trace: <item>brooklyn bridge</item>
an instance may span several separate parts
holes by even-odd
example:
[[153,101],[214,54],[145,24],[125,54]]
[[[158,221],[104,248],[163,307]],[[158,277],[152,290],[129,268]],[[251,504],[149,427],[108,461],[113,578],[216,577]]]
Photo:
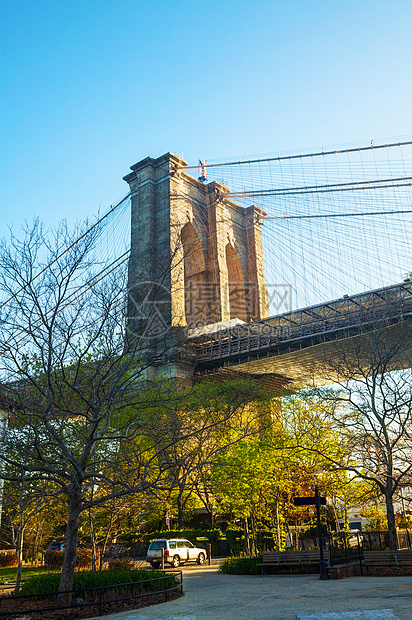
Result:
[[[179,377],[231,372],[265,376],[276,386],[291,382],[306,386],[323,382],[322,361],[333,356],[336,342],[363,338],[366,333],[385,328],[389,338],[396,324],[408,328],[412,307],[412,283],[409,278],[410,252],[408,243],[411,213],[409,196],[411,180],[404,157],[399,171],[394,159],[388,160],[388,151],[410,149],[410,144],[394,144],[278,157],[195,167],[200,177],[191,176],[192,170],[182,158],[169,153],[157,159],[147,158],[133,166],[125,179],[130,187],[131,215],[131,250],[129,262],[129,317],[131,329],[141,337],[144,347],[169,337],[174,356],[165,355],[159,364],[159,371]],[[249,168],[248,188],[230,190],[228,175],[208,181],[204,174],[219,168],[220,176],[228,170],[233,176],[231,185],[238,181],[232,169]],[[287,186],[289,179],[285,172],[279,187],[263,187],[275,173],[269,167],[286,162],[294,175],[295,186]],[[334,157],[334,168],[326,173],[314,164]],[[320,302],[295,307],[304,299],[312,300],[323,296]],[[306,298],[294,289],[300,276]],[[280,229],[279,223],[289,224],[288,238]],[[381,282],[384,286],[364,290],[369,283]],[[327,290],[340,292],[338,297],[327,299]],[[338,182],[330,183],[331,173],[338,174]],[[354,164],[353,155],[361,159],[361,166]],[[292,167],[297,164],[300,170],[300,178]],[[391,176],[385,167],[391,161]]]
[[388,142],[290,153],[187,164],[182,154],[167,153],[157,158],[148,157],[131,166],[131,172],[123,178],[129,186],[127,194],[97,218],[100,279],[118,269],[127,269],[127,322],[129,334],[138,339],[143,355],[149,351],[154,360],[149,375],[170,376],[190,382],[203,375],[251,375],[264,378],[274,386],[289,384],[314,385],[325,383],[321,363],[333,356],[337,346],[359,342],[374,331],[385,329],[389,340],[400,327],[409,331],[412,309],[412,259],[410,249],[412,218],[412,142]]

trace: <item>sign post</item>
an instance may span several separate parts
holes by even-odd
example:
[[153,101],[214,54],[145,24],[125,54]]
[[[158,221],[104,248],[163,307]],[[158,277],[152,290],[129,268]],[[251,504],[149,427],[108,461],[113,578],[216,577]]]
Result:
[[319,495],[318,487],[315,486],[315,497],[295,497],[293,500],[295,506],[303,506],[314,505],[316,506],[317,522],[317,526],[320,550],[320,580],[328,580],[326,568],[326,564],[324,556],[322,541],[322,536],[320,516],[320,505],[326,505],[326,498]]

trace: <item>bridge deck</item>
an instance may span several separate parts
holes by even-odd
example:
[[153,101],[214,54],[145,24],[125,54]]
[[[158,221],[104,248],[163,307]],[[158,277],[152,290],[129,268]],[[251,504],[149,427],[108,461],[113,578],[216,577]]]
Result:
[[250,323],[191,338],[190,341],[196,350],[196,357],[198,368],[220,366],[227,362],[237,364],[264,356],[269,357],[289,353],[295,348],[309,347],[319,343],[363,333],[384,325],[392,325],[405,320],[412,312],[412,282],[407,281],[403,283],[339,299]]

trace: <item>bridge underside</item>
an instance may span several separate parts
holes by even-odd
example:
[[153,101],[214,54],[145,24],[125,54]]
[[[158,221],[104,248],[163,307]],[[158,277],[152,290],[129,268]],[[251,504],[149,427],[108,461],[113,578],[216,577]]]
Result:
[[412,368],[412,281],[408,279],[402,283],[286,313],[248,324],[243,324],[190,338],[196,360],[196,373],[216,372],[220,367],[255,376],[271,375],[277,383],[311,386],[332,384],[342,379],[342,374],[351,372],[350,380],[371,371],[371,364],[383,366],[376,356],[386,356],[389,361],[384,371]]
[[284,386],[307,388],[337,383],[344,378],[338,368],[351,370],[353,379],[369,372],[367,367],[370,362],[371,347],[379,340],[385,343],[386,352],[402,343],[400,354],[392,355],[388,370],[396,370],[412,367],[412,328],[407,320],[375,330],[359,331],[350,330],[346,332],[333,335],[307,339],[269,350],[264,354],[249,355],[245,358],[232,359],[223,366],[211,368],[205,364],[197,367],[197,372],[201,374],[211,372],[234,373],[261,378],[267,386],[275,389]]

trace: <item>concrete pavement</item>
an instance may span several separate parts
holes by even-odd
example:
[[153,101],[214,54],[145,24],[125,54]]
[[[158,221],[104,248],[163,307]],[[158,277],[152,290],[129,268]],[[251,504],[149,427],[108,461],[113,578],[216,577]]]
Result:
[[358,611],[363,610],[393,610],[394,617],[400,620],[412,620],[412,577],[356,577],[339,580],[320,581],[317,575],[275,576],[236,576],[219,574],[216,566],[206,567],[183,568],[184,597],[170,602],[133,611],[129,611],[105,616],[107,620],[296,620],[297,614]]

